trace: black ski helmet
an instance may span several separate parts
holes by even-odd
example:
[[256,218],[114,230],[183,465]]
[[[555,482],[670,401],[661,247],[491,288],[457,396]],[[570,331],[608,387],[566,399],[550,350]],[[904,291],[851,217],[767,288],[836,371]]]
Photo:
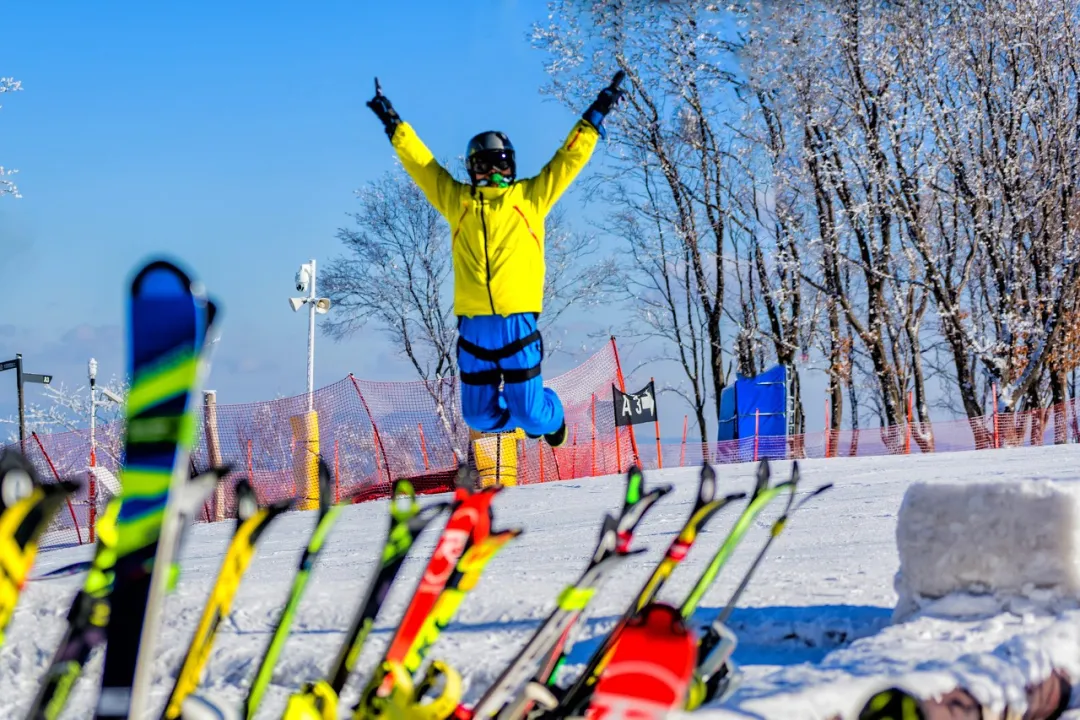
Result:
[[506,134],[498,131],[487,131],[474,136],[468,143],[466,151],[466,167],[474,184],[476,175],[486,174],[493,168],[497,169],[502,177],[503,183],[497,183],[504,186],[513,182],[516,176],[516,163],[513,145]]

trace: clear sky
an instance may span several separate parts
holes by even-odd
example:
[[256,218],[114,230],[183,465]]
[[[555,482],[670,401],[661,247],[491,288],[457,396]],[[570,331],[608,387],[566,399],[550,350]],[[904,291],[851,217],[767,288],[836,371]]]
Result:
[[[472,134],[491,127],[506,131],[518,147],[520,174],[536,173],[567,133],[578,114],[539,95],[544,59],[525,39],[532,21],[543,17],[544,3],[513,0],[479,3],[286,2],[90,3],[70,1],[8,3],[0,30],[0,75],[22,80],[24,92],[5,95],[0,117],[0,164],[20,169],[16,178],[24,198],[0,200],[0,243],[6,267],[0,323],[0,356],[23,352],[28,371],[51,373],[71,386],[84,382],[86,358],[97,356],[102,376],[123,373],[124,288],[134,266],[151,253],[169,252],[195,271],[222,301],[226,321],[211,380],[222,402],[251,401],[304,392],[307,317],[287,307],[297,265],[312,257],[323,263],[338,251],[335,229],[348,223],[355,189],[393,167],[393,153],[378,121],[365,106],[378,74],[386,94],[440,157],[457,157]],[[361,377],[411,380],[411,371],[384,342],[358,338],[338,344],[318,338],[315,385],[324,385],[352,372]],[[14,383],[0,375],[0,416],[14,411]],[[580,203],[570,194],[564,202],[577,214]]]

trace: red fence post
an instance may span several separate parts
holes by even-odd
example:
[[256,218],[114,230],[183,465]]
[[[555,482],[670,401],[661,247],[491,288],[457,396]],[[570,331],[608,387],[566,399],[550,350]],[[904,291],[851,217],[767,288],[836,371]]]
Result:
[[334,471],[335,493],[335,505],[340,499],[340,469],[339,446],[339,439],[335,437],[334,444]]
[[622,473],[621,454],[621,447],[619,435],[619,427],[615,426],[614,430],[615,438],[615,445],[617,468],[617,473]]
[[88,475],[89,524],[88,533],[88,539],[89,543],[95,543],[96,509],[97,492],[96,477],[96,454],[95,447],[91,444],[90,457],[90,471]]
[[[615,360],[617,377],[620,390],[625,394],[627,392],[624,377],[622,372],[615,340],[613,334],[610,338],[611,345]],[[628,425],[632,452],[636,464],[641,465],[633,425]],[[618,448],[618,427],[616,427],[616,432],[617,446]],[[621,462],[619,472],[622,473]]]
[[999,422],[998,411],[998,392],[996,383],[992,383],[992,398],[993,406],[992,410],[993,426],[993,441],[995,450],[1000,448]]
[[577,442],[578,426],[575,422],[573,426],[572,443],[573,453],[571,475],[573,479],[577,477],[576,469],[577,457]]
[[905,427],[905,454],[910,454],[911,450],[911,430],[913,417],[912,412],[912,394],[910,390],[907,395],[907,406],[906,410],[907,420]]
[[592,460],[591,476],[594,477],[597,475],[597,460],[596,403],[596,395],[594,392],[591,397],[591,423],[592,427],[591,442],[591,462]]
[[[46,451],[36,431],[32,431],[32,435],[58,483],[61,479],[50,457]],[[69,496],[66,501],[74,524],[77,535],[77,539],[80,545],[83,544],[82,539],[81,530],[78,522]]]
[[388,485],[392,485],[391,470],[385,451],[385,447],[381,441],[380,435],[372,414],[353,374],[351,372],[348,377],[351,381],[358,396],[369,418],[373,431],[375,448],[376,452],[382,456],[384,464],[386,468],[387,480]]
[[422,423],[418,423],[419,439],[423,460],[425,472],[430,470],[429,460],[423,430]]
[[827,395],[824,402],[825,416],[824,434],[825,440],[825,458],[829,458],[831,450],[831,424],[830,401],[829,397]]

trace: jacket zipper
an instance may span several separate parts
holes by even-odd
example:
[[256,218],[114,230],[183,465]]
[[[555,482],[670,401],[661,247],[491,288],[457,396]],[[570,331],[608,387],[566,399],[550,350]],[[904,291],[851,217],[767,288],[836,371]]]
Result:
[[490,303],[492,314],[497,314],[495,308],[491,286],[491,276],[490,259],[488,249],[488,232],[484,215],[484,198],[482,194],[479,194],[480,204],[480,216],[482,225],[484,240],[485,267],[487,280],[486,285]]

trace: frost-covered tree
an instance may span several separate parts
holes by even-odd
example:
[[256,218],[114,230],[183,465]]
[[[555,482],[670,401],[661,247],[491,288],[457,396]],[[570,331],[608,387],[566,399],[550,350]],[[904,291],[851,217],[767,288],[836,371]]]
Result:
[[[6,195],[10,195],[17,198],[21,196],[17,187],[13,181],[8,178],[18,171],[11,169],[7,169],[2,165],[0,165],[0,197]],[[21,82],[9,77],[0,77],[0,95],[21,90]]]

